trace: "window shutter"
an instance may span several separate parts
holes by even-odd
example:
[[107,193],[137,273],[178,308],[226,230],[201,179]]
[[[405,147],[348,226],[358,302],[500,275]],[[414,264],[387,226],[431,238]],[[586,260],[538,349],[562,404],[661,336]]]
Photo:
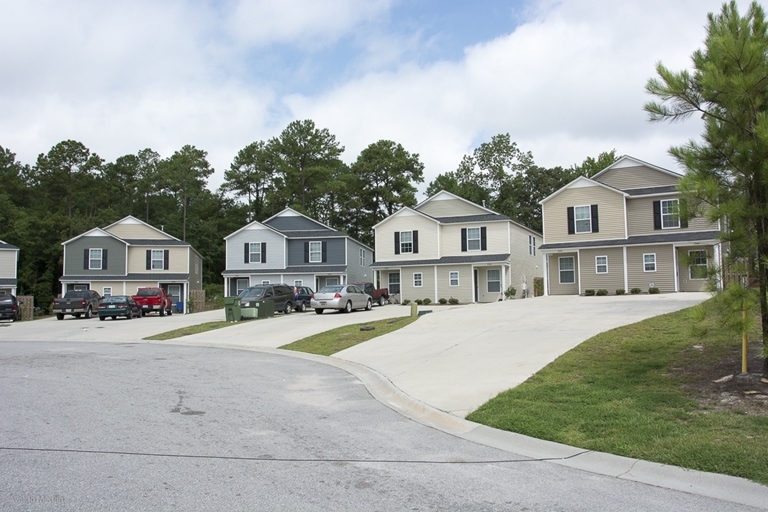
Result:
[[418,230],[414,230],[413,232],[412,230],[413,249],[413,253],[416,254],[418,253]]
[[328,242],[324,241],[322,243],[322,252],[321,261],[322,263],[326,263],[327,261],[327,243]]
[[394,254],[400,254],[400,233],[395,231],[394,236]]
[[85,248],[87,249],[84,249],[84,257],[83,268],[84,270],[88,270],[89,268],[89,249]]
[[102,270],[107,270],[108,268],[108,251],[106,248],[102,249]]
[[485,227],[481,227],[481,250],[487,250],[487,228]]
[[304,261],[305,263],[309,263],[309,242],[304,242]]
[[568,207],[567,210],[567,222],[568,234],[575,234],[574,208],[575,207]]
[[687,228],[688,226],[688,219],[685,217],[680,216],[680,222],[681,228]]
[[592,232],[595,233],[599,232],[598,215],[598,206],[597,204],[593,204],[592,206],[591,204],[591,218]]
[[146,270],[151,270],[151,250],[146,250]]
[[262,242],[261,245],[261,263],[266,263],[266,242]]
[[461,232],[461,251],[466,253],[467,249],[467,229],[462,227]]
[[169,250],[164,250],[164,263],[163,268],[164,270],[168,270],[169,268]]
[[244,243],[244,263],[248,264],[249,263],[250,263],[249,257],[250,257],[249,243],[245,242],[247,243]]
[[654,230],[658,230],[662,229],[661,216],[661,210],[660,201],[653,201],[653,216]]

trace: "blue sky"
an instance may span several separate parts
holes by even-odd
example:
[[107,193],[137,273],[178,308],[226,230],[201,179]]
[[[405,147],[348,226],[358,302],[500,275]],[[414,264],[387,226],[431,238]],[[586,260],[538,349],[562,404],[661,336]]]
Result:
[[273,138],[292,120],[308,119],[329,130],[346,149],[343,158],[350,164],[366,146],[384,138],[398,142],[425,162],[426,185],[440,173],[455,170],[462,156],[497,133],[506,133],[541,166],[569,166],[610,149],[679,171],[666,149],[699,135],[699,120],[673,125],[649,124],[641,106],[649,99],[643,88],[659,60],[674,70],[690,67],[690,54],[702,45],[707,12],[719,11],[722,2],[710,0],[529,0],[525,1],[351,0],[213,1],[187,0],[112,2],[73,0],[0,0],[0,144],[29,164],[61,140],[77,139],[108,161],[150,147],[166,157],[187,143],[207,151],[216,171],[208,185],[216,189],[237,152],[251,142]]

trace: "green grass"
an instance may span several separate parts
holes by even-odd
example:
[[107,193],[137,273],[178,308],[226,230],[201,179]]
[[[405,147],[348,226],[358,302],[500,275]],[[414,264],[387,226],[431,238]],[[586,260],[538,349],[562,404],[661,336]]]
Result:
[[[404,317],[382,320],[361,324],[344,326],[299,340],[279,348],[328,356],[350,347],[401,328],[415,321],[417,317]],[[373,330],[360,330],[364,327],[373,327]]]
[[144,338],[146,340],[151,340],[162,341],[210,331],[234,325],[239,325],[239,323],[235,323],[223,321],[217,321],[213,322],[209,322],[186,327],[162,333]]
[[[706,407],[696,400],[691,389],[684,386],[699,369],[710,368],[739,346],[739,338],[715,328],[704,338],[693,336],[689,311],[680,311],[603,333],[585,342],[562,356],[518,387],[502,393],[468,416],[469,420],[497,428],[583,448],[705,471],[744,477],[768,485],[768,417]],[[693,345],[703,345],[703,349],[694,349]]]

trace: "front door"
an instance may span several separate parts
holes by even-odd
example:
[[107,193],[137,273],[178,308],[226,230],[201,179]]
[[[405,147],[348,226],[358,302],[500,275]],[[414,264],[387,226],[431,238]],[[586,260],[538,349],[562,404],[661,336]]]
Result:
[[478,270],[474,268],[474,277],[473,281],[474,291],[474,302],[478,302],[479,301],[478,274]]

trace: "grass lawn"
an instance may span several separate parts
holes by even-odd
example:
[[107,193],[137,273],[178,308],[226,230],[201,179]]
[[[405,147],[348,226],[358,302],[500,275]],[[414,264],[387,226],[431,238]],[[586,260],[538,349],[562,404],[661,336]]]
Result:
[[189,335],[201,333],[238,324],[224,321],[214,321],[190,326],[162,333],[144,338],[146,340],[150,340],[163,341]]
[[344,326],[297,341],[279,348],[283,349],[298,351],[328,356],[350,347],[401,328],[415,321],[417,317],[402,317],[382,320],[361,324]]
[[[727,383],[713,383],[716,378],[740,373],[740,338],[716,329],[701,339],[692,333],[690,312],[686,310],[665,315],[603,333],[585,342],[562,356],[518,387],[502,393],[471,414],[467,419],[497,428],[583,448],[699,470],[743,477],[768,485],[768,386],[757,377],[748,382],[735,379]],[[750,371],[760,372],[761,340],[752,343],[753,353]]]

